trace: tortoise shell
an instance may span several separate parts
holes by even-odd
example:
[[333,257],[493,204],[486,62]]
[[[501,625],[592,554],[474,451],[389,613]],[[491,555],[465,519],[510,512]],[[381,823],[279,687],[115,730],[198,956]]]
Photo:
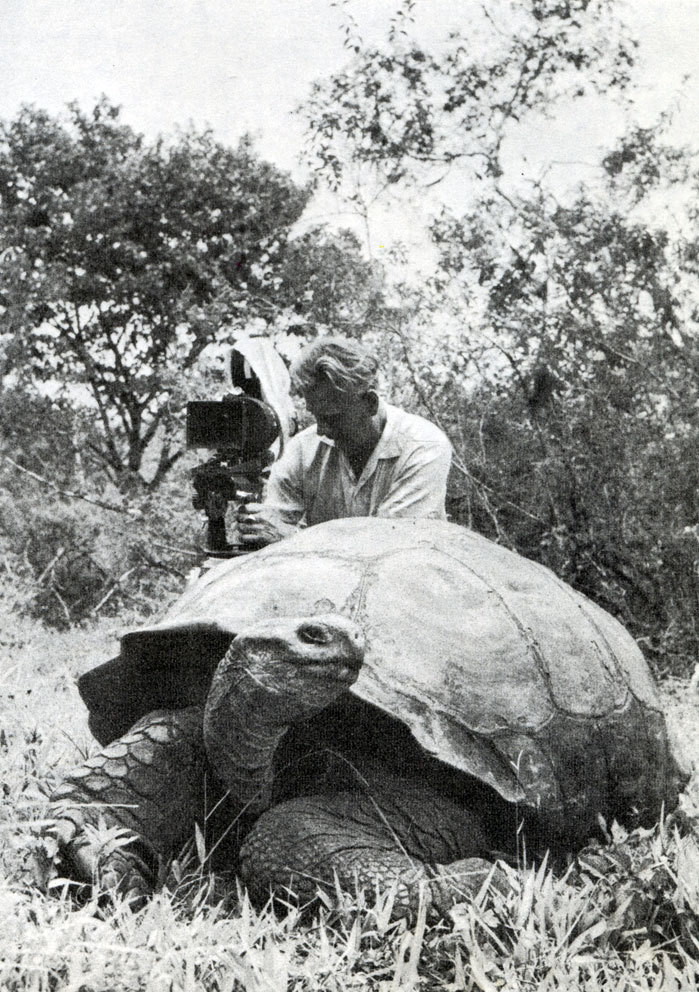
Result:
[[536,809],[552,830],[581,841],[596,829],[598,816],[624,818],[634,808],[641,823],[655,821],[662,807],[674,808],[684,778],[671,753],[659,697],[648,666],[634,640],[618,621],[542,567],[460,526],[440,521],[357,518],[324,523],[246,557],[221,562],[184,593],[158,624],[125,635],[119,657],[82,677],[78,686],[92,714],[91,727],[102,743],[122,732],[149,710],[204,702],[212,673],[234,635],[261,618],[336,612],[354,619],[366,633],[367,649],[362,671],[351,693],[405,723],[426,752],[494,788],[506,800]]

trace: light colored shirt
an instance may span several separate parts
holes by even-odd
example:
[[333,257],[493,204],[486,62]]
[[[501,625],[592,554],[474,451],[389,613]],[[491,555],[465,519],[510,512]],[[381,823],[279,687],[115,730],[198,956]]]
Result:
[[429,421],[383,402],[381,408],[386,415],[385,426],[377,444],[357,479],[345,455],[330,439],[318,434],[315,425],[304,430],[290,440],[281,459],[272,466],[264,502],[279,510],[286,522],[313,525],[332,519],[363,516],[445,518],[446,485],[451,459],[451,445],[443,432]]

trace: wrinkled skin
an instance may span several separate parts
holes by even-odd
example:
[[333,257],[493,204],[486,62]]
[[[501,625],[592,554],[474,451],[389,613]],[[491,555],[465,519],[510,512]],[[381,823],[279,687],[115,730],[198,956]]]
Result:
[[[338,752],[333,749],[333,715],[360,672],[364,651],[363,634],[355,624],[339,615],[298,619],[281,618],[260,623],[237,636],[216,670],[205,707],[152,713],[137,722],[131,731],[69,774],[54,796],[58,835],[71,870],[80,879],[115,886],[138,902],[154,889],[160,865],[191,837],[196,822],[205,831],[213,818],[234,843],[234,867],[254,899],[264,902],[271,892],[287,897],[289,889],[304,903],[313,899],[319,888],[333,891],[337,879],[346,888],[396,887],[395,914],[410,914],[422,897],[434,911],[443,913],[456,901],[477,890],[488,875],[505,803],[470,802],[453,794],[422,768],[419,755],[396,761],[378,755],[370,730]],[[309,762],[307,740],[299,755],[303,766],[292,789],[293,765],[282,743],[291,736],[303,741],[305,731],[326,717],[327,740],[316,745]],[[101,822],[128,831],[134,840],[126,846],[99,845],[99,832],[89,829]]]

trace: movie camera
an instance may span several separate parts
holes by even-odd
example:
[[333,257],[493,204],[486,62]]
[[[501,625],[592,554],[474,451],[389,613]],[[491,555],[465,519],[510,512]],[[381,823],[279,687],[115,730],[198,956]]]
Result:
[[235,390],[217,401],[191,401],[186,407],[186,446],[191,449],[207,449],[214,452],[213,457],[192,470],[192,481],[195,494],[192,501],[195,509],[204,511],[207,522],[206,546],[203,550],[211,557],[232,557],[248,552],[250,547],[229,543],[226,530],[226,516],[229,505],[261,500],[268,469],[282,451],[284,440],[292,431],[293,407],[289,398],[288,374],[282,360],[264,339],[252,339],[232,350],[229,360],[231,385]]

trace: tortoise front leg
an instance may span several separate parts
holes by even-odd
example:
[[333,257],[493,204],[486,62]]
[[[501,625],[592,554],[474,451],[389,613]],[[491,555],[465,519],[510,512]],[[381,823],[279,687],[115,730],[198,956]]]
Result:
[[[159,862],[177,850],[191,834],[195,823],[203,824],[205,811],[205,775],[206,759],[203,741],[201,708],[191,707],[176,711],[156,711],[140,719],[127,734],[104,748],[66,776],[51,798],[57,822],[56,832],[65,857],[77,879],[87,882],[99,881],[104,887],[116,887],[131,898],[141,898],[151,892],[156,882]],[[125,834],[114,834],[114,827],[132,834],[130,842],[124,846]]]

